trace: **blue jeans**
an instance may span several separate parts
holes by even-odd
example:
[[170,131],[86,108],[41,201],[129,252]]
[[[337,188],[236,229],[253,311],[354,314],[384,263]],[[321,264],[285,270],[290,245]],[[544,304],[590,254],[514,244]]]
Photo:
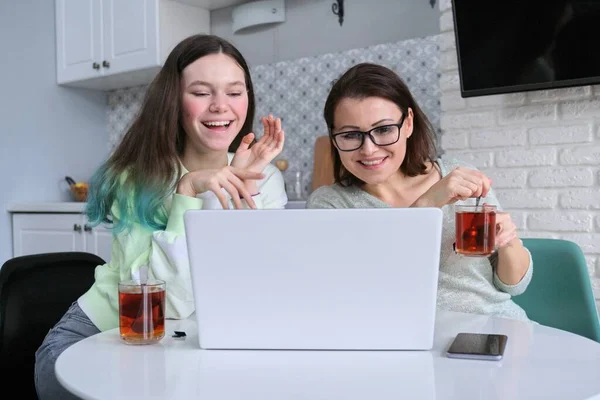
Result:
[[35,355],[35,384],[37,393],[40,400],[49,400],[58,399],[63,400],[80,399],[66,390],[57,380],[54,369],[56,361],[59,355],[69,347],[77,342],[100,332],[78,305],[76,300],[70,307],[60,320],[48,333]]

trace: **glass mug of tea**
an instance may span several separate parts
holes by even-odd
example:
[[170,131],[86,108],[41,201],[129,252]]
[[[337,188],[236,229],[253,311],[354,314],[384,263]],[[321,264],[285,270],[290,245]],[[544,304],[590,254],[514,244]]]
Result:
[[478,257],[481,256],[488,256],[494,251],[496,234],[496,206],[485,204],[480,206],[472,205],[455,205],[455,224],[456,226],[455,251],[461,255]]
[[166,285],[163,280],[149,279],[143,284],[133,280],[120,282],[118,287],[119,295],[119,326],[121,339],[128,344],[149,344],[156,343],[164,337],[165,333],[165,293]]

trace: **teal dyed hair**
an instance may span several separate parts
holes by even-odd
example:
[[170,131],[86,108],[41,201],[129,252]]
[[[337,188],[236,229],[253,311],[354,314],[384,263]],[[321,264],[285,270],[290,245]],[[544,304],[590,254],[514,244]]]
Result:
[[117,231],[127,230],[135,223],[147,229],[155,230],[164,229],[168,218],[164,203],[174,192],[182,170],[179,160],[185,148],[186,134],[180,122],[181,106],[181,73],[189,64],[206,55],[221,53],[229,56],[243,69],[248,93],[248,107],[246,119],[242,128],[229,147],[229,152],[235,152],[243,136],[252,131],[255,109],[254,93],[248,65],[239,51],[229,42],[217,36],[200,34],[186,38],[172,50],[160,71],[147,90],[141,109],[112,155],[95,173],[90,182],[86,212],[90,223],[94,225],[105,223]]
[[138,223],[147,228],[154,230],[164,230],[167,222],[167,215],[164,206],[165,197],[171,192],[170,188],[148,185],[125,174],[120,174],[108,167],[108,162],[101,166],[91,179],[86,212],[91,225],[105,224],[110,225],[115,232],[122,232],[130,229],[133,223]]

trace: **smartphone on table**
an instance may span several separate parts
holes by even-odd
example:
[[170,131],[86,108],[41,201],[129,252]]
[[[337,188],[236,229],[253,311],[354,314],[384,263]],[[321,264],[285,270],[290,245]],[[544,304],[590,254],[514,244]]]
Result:
[[447,356],[451,358],[471,359],[482,360],[490,360],[497,361],[502,359],[504,354],[508,338],[506,335],[500,334],[461,333],[458,333],[447,352]]

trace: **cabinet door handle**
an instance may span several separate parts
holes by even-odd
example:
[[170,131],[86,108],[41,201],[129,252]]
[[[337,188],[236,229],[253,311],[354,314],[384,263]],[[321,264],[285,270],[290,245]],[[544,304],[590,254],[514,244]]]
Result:
[[73,227],[74,231],[79,232],[83,231],[82,230],[82,229],[81,225],[77,224],[73,224],[75,225]]
[[94,62],[92,66],[94,68],[92,69],[99,70],[100,68],[100,67],[99,63],[95,62]]
[[84,230],[87,232],[91,232],[92,231],[92,227],[88,224],[85,224],[84,226]]
[[102,66],[106,68],[110,68],[110,63],[108,61],[104,60],[102,64]]

